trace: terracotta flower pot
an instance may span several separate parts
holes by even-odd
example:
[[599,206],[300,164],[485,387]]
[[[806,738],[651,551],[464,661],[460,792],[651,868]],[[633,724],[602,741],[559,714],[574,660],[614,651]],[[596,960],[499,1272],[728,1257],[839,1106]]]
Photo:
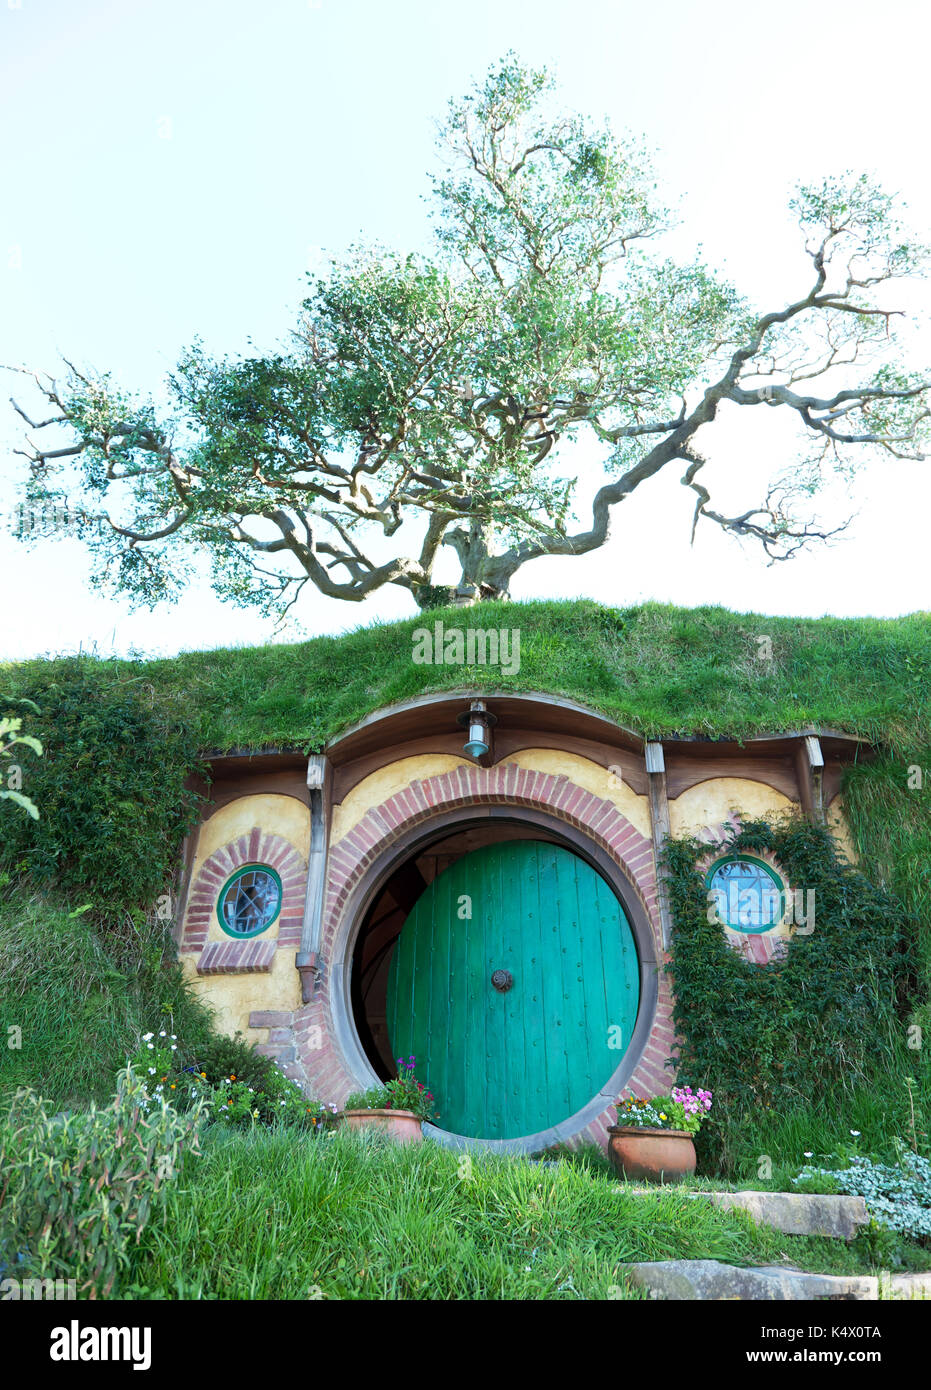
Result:
[[696,1155],[692,1135],[686,1131],[620,1126],[613,1126],[608,1128],[610,1157],[618,1174],[626,1178],[665,1183],[676,1182],[693,1173],[696,1167]]
[[417,1143],[422,1141],[422,1121],[415,1113],[407,1110],[381,1109],[356,1109],[343,1111],[343,1119],[350,1129],[374,1129],[401,1143]]

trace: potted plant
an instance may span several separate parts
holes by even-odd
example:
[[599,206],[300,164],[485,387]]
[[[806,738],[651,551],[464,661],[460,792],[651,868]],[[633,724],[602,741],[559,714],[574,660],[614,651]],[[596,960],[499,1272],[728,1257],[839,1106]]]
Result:
[[712,1103],[711,1091],[674,1088],[670,1094],[649,1099],[619,1098],[617,1102],[617,1125],[609,1128],[609,1154],[618,1174],[626,1178],[665,1183],[678,1181],[695,1172],[696,1156],[693,1139]]
[[434,1098],[423,1082],[418,1081],[415,1076],[416,1057],[397,1058],[398,1076],[387,1082],[361,1093],[353,1093],[347,1099],[341,1116],[350,1129],[375,1129],[401,1142],[420,1142],[422,1138],[422,1122],[434,1118]]

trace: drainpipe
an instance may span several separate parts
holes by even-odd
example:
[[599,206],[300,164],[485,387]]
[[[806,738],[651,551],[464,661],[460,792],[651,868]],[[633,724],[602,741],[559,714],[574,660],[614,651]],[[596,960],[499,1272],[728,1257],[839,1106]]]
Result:
[[295,964],[301,978],[302,1002],[306,1004],[311,1001],[322,973],[322,962],[319,958],[320,939],[323,911],[326,857],[327,852],[324,799],[324,787],[326,760],[324,755],[311,755],[308,762],[307,777],[310,813],[310,839],[305,899],[300,949],[296,956]]
[[670,909],[666,873],[661,862],[661,854],[670,832],[670,821],[663,744],[653,741],[644,744],[644,753],[649,789],[649,799],[653,845],[656,865],[657,889],[662,949],[667,953],[670,949],[672,937]]

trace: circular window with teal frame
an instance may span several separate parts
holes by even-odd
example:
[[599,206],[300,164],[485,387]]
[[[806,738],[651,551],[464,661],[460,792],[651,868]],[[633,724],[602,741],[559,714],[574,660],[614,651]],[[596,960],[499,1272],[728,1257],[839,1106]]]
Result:
[[709,897],[713,896],[718,915],[726,925],[736,931],[749,934],[762,933],[778,925],[784,919],[786,902],[784,885],[776,873],[764,862],[751,856],[739,854],[717,860],[708,871],[705,882]]
[[219,894],[217,909],[219,924],[227,935],[239,939],[255,936],[265,931],[273,924],[281,909],[283,891],[280,877],[274,869],[263,865],[250,865],[239,869],[227,880]]

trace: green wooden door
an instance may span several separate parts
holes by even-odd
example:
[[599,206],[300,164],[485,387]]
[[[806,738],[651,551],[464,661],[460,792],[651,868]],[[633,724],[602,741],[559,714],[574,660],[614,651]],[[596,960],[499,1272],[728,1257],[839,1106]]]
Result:
[[[609,1081],[630,1042],[639,1006],[639,964],[630,924],[612,890],[586,862],[561,846],[537,841],[517,841],[488,846],[462,857],[438,876],[417,901],[402,930],[391,960],[386,1017],[395,1057],[417,1056],[417,1075],[435,1095],[441,1129],[474,1137],[505,1139],[534,1134],[554,1126],[585,1106]],[[512,983],[503,992],[491,982],[494,971],[508,971]]]

